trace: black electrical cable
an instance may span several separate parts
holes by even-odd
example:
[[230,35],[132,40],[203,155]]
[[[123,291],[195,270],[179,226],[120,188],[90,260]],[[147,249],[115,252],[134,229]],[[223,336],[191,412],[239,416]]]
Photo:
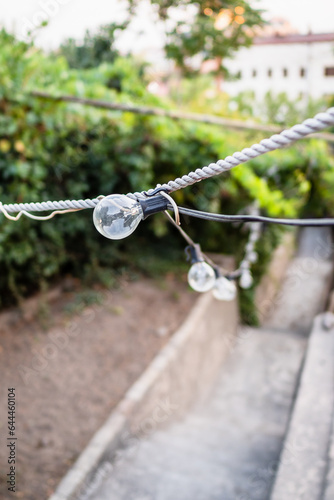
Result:
[[[262,216],[250,215],[230,215],[216,214],[182,207],[178,207],[178,209],[181,214],[206,220],[221,222],[252,222],[271,223],[292,226],[334,226],[334,218],[304,219],[288,219],[274,218]],[[168,209],[172,210],[172,206],[168,204]]]

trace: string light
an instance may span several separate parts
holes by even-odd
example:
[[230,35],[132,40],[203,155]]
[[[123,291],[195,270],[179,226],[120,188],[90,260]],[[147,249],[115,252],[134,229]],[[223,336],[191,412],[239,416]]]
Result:
[[[174,210],[176,220],[174,224],[188,241],[191,255],[192,263],[188,276],[190,286],[200,292],[212,289],[215,296],[221,300],[226,300],[235,293],[231,285],[236,285],[231,281],[240,278],[239,283],[241,287],[246,289],[252,286],[253,280],[250,270],[250,264],[256,262],[258,256],[254,249],[255,244],[259,238],[261,230],[261,223],[266,222],[285,225],[298,226],[334,226],[334,219],[282,219],[266,217],[259,215],[258,209],[249,215],[232,215],[216,214],[179,207],[169,195],[170,192],[189,186],[204,179],[217,175],[251,159],[290,144],[297,140],[334,124],[334,108],[330,108],[326,112],[317,114],[315,117],[262,141],[233,155],[183,176],[147,192],[133,193],[126,195],[115,194],[104,197],[82,200],[51,201],[34,203],[23,203],[4,205],[0,202],[0,210],[9,220],[18,221],[22,215],[38,220],[49,220],[57,214],[63,214],[89,208],[94,208],[93,219],[97,230],[106,237],[110,239],[122,239],[133,233],[141,221],[152,214],[170,209]],[[238,269],[228,276],[219,276],[215,274],[216,266],[202,253],[200,249],[179,226],[179,213],[207,220],[223,222],[251,222],[249,241],[246,246],[246,254]],[[218,17],[222,22],[229,21],[230,13],[221,10]],[[37,216],[28,212],[54,210],[49,216]],[[19,212],[14,218],[8,212]],[[240,15],[240,24],[245,19]],[[235,8],[235,12],[241,14],[241,6],[238,12]]]
[[[215,214],[179,207],[162,186],[158,187],[149,194],[145,192],[146,197],[137,199],[129,195],[114,194],[97,198],[93,216],[94,225],[99,232],[107,238],[116,240],[124,238],[132,234],[138,226],[141,220],[145,219],[150,215],[163,211],[165,212],[187,241],[191,250],[191,259],[192,265],[188,274],[189,285],[198,292],[203,292],[213,289],[214,296],[219,300],[233,300],[236,295],[235,279],[239,278],[240,288],[247,289],[253,285],[253,278],[249,267],[259,259],[254,247],[260,236],[262,221],[280,224],[305,226],[310,225],[316,226],[327,225],[334,225],[334,219],[277,219],[260,216],[258,207],[255,203],[247,215],[231,215]],[[248,222],[250,229],[249,240],[245,248],[245,256],[238,269],[229,275],[215,274],[217,267],[200,249],[180,227],[179,213],[197,217],[207,220],[214,220],[222,222]],[[0,201],[0,210],[8,219],[16,221],[23,215],[39,220],[47,220],[58,214],[66,213],[81,210],[86,207],[69,209],[57,210],[46,216],[36,216],[24,210],[20,211],[16,217],[11,216]],[[175,222],[168,213],[166,209],[173,209],[175,214]],[[52,202],[62,206],[68,203],[75,204],[80,202]],[[80,203],[86,203],[91,200],[87,200]]]
[[[237,289],[235,283],[234,278],[228,279],[224,276],[227,276],[228,272],[221,269],[205,254],[201,250],[198,244],[195,243],[190,237],[173,219],[168,212],[165,212],[169,220],[177,229],[186,241],[187,241],[188,245],[186,252],[188,256],[188,260],[191,260],[191,249],[193,249],[193,253],[197,253],[196,258],[198,258],[198,253],[200,259],[204,259],[207,265],[213,269],[215,276],[215,280],[212,289],[213,296],[218,300],[225,301],[230,301],[235,299],[237,293]],[[196,290],[193,285],[192,277],[189,270],[188,277],[189,286]],[[211,271],[207,271],[212,275]]]
[[258,259],[258,254],[254,251],[253,251],[249,253],[248,258],[251,263],[256,263]]
[[93,215],[94,226],[104,237],[116,240],[125,238],[134,232],[140,222],[144,218],[144,214],[140,204],[124,195],[114,194],[116,195],[110,195],[101,200],[94,210]]
[[200,261],[193,264],[190,269],[188,273],[188,282],[192,289],[198,292],[204,292],[208,291],[212,289],[215,283],[215,276],[214,271],[205,261]]
[[[204,259],[207,264],[214,270],[215,276],[215,281],[212,290],[213,295],[217,300],[228,301],[234,300],[237,293],[237,289],[235,283],[232,279],[227,279],[223,274],[223,270],[214,264],[210,258],[200,250],[200,258]],[[191,256],[189,253],[191,248],[198,248],[199,252],[199,245],[194,242],[190,237],[173,219],[168,212],[165,212],[170,222],[175,226],[186,241],[190,245],[186,248],[186,252],[188,255],[188,260],[190,260]],[[189,270],[188,276],[188,280],[193,278],[191,276],[189,277],[190,272]],[[192,281],[188,283],[192,286]],[[225,271],[225,272],[227,276],[227,271]]]
[[137,201],[125,195],[114,194],[105,197],[98,203],[93,212],[93,221],[96,228],[103,236],[110,239],[117,240],[125,238],[133,233],[136,229],[141,221],[150,215],[167,209],[168,200],[165,197],[160,195]]
[[249,269],[247,269],[243,271],[242,272],[239,282],[240,287],[244,289],[249,289],[253,284],[253,278],[251,273]]
[[192,265],[188,273],[188,282],[191,288],[200,293],[206,292],[212,289],[215,284],[216,278],[214,269],[210,265],[204,261],[204,258],[199,245],[195,244],[187,247],[186,252],[188,255],[188,260],[190,260]]
[[200,211],[177,206],[174,200],[164,191],[160,189],[160,194],[144,198],[134,199],[126,195],[115,194],[104,197],[97,205],[94,210],[93,217],[94,223],[96,228],[101,234],[110,239],[121,239],[126,237],[133,233],[139,224],[141,220],[145,219],[150,215],[168,209],[173,209],[176,215],[177,224],[180,224],[179,219],[179,213],[207,220],[211,220],[221,222],[252,222],[248,250],[251,262],[256,262],[257,258],[257,254],[253,251],[255,247],[250,245],[258,240],[261,226],[258,222],[263,222],[295,226],[329,226],[334,225],[334,219],[325,218],[323,219],[284,219],[272,218],[259,215],[259,211],[254,211],[250,214],[244,215],[231,215],[217,214]]
[[[250,229],[249,238],[245,248],[245,255],[239,266],[240,274],[239,284],[241,288],[245,289],[249,289],[253,284],[253,278],[250,269],[251,264],[256,262],[258,258],[258,254],[255,250],[256,243],[260,237],[261,231],[261,223],[253,222],[249,224]],[[259,217],[259,207],[257,202],[254,202],[248,209],[249,217]]]
[[212,291],[213,295],[217,300],[226,301],[231,301],[235,299],[237,294],[237,288],[234,280],[227,279],[226,277],[222,275],[219,269],[215,269],[216,273],[216,280]]
[[[252,159],[267,153],[292,144],[296,141],[334,125],[334,106],[325,112],[319,113],[312,118],[310,118],[301,123],[261,141],[230,156],[202,168],[197,168],[195,172],[191,172],[162,185],[158,185],[160,190],[162,188],[168,193],[182,189],[208,178],[218,175]],[[3,208],[8,212],[17,212],[24,211],[28,212],[52,210],[82,209],[93,208],[98,204],[99,200],[95,199],[56,201],[51,201],[32,203],[16,203],[3,205]],[[311,224],[303,222],[298,224],[298,223],[285,222],[281,219],[276,219],[275,223],[294,225],[320,225],[319,220],[315,219]],[[216,215],[207,220],[238,220],[238,216],[220,216]],[[144,198],[147,192],[140,192],[136,193],[129,193],[128,196],[136,200]],[[333,219],[331,223],[328,219],[322,219],[323,223],[321,225],[334,225]],[[197,217],[206,218],[208,214],[204,216],[197,212]],[[261,221],[266,221],[262,216]],[[273,219],[267,221],[273,223]],[[150,192],[155,191],[151,189]]]

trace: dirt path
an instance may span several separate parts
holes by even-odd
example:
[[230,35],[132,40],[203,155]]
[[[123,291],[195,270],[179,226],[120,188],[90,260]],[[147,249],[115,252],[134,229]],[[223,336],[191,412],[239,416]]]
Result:
[[[0,314],[0,427],[2,445],[0,449],[0,498],[6,499],[43,500],[51,494],[61,478],[125,392],[187,315],[196,298],[187,288],[186,281],[169,276],[162,287],[152,280],[144,279],[129,283],[125,279],[118,290],[102,292],[90,298],[92,305],[83,309],[79,294],[66,293],[49,307],[48,315],[52,318],[52,328],[43,329],[40,323],[26,315],[24,320],[15,320],[12,325],[5,325],[4,316]],[[8,452],[4,443],[7,436],[7,392],[9,387],[15,387],[16,398],[17,472],[17,492],[13,494],[7,490],[6,475],[9,471]]]

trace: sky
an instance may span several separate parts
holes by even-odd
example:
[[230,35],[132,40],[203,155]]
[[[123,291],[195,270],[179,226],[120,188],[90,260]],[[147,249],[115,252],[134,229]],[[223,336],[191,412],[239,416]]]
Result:
[[[123,0],[0,0],[4,5],[0,12],[0,24],[16,32],[22,38],[26,37],[27,32],[43,20],[48,19],[48,26],[42,30],[35,40],[37,44],[47,49],[55,48],[68,37],[81,39],[86,29],[94,30],[100,25],[115,21],[121,21],[124,15],[124,5]],[[267,0],[250,0],[254,7],[266,9],[269,17],[277,16],[284,17],[301,32],[306,32],[310,29],[314,32],[334,32],[334,0],[328,0]],[[138,52],[163,43],[159,27],[154,21],[154,15],[151,11],[148,0],[142,0],[138,19],[133,23],[132,34],[128,34],[120,39],[119,43],[126,51],[133,48]],[[143,32],[141,36],[137,36],[139,31]]]

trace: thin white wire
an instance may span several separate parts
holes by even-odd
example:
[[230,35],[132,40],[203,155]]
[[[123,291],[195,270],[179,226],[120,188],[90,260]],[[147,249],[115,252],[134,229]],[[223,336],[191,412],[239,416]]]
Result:
[[[330,126],[334,126],[334,106],[325,112],[317,114],[314,118],[307,119],[301,124],[296,125],[290,128],[261,141],[261,142],[225,158],[181,177],[177,178],[157,187],[161,187],[170,192],[187,187],[202,180],[218,175],[259,156],[271,151],[288,146],[294,142],[305,137],[310,134],[320,131]],[[82,209],[95,208],[99,201],[99,197],[94,199],[55,201],[51,201],[36,203],[4,204],[3,207],[8,213],[25,211],[28,212],[53,210]],[[134,199],[142,199],[147,196],[142,192],[128,193],[128,196]],[[147,192],[152,193],[153,189]]]
[[[181,225],[180,218],[179,209],[176,203],[173,198],[163,191],[161,191],[160,194],[168,200],[171,204],[173,208],[175,217],[175,223],[178,227],[179,226]],[[166,210],[167,215],[169,215],[167,211]]]
[[37,216],[27,212],[28,211],[22,210],[15,216],[11,216],[4,207],[4,206],[1,201],[0,203],[0,210],[4,215],[6,218],[12,221],[17,221],[22,217],[20,216],[24,215],[34,220],[42,221],[49,220],[55,216],[55,215],[62,214],[79,211],[83,208],[75,209],[57,210],[46,216]]
[[[180,226],[180,224],[175,221],[167,211],[165,211],[165,213],[169,220],[177,229],[190,246],[194,246],[197,244],[192,239]],[[215,269],[219,268],[219,269],[223,275],[228,275],[229,273],[227,270],[221,267],[214,263],[210,257],[203,252],[201,250],[201,253],[204,259],[209,265]]]

